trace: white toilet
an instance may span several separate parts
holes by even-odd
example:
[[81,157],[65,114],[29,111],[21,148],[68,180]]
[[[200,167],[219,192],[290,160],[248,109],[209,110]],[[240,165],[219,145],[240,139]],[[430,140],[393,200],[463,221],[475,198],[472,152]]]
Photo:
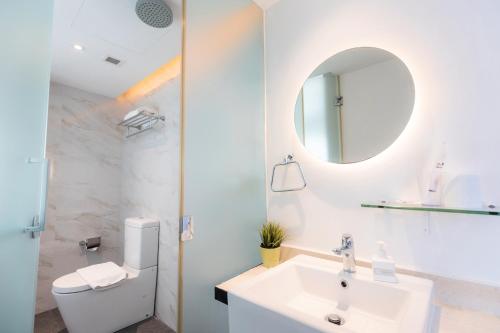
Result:
[[[105,288],[98,288],[92,289],[91,285],[77,271],[63,276],[54,281],[52,287],[52,292],[67,328],[70,333],[111,333],[153,316],[154,308],[157,268],[159,221],[145,218],[128,218],[125,222],[124,265],[120,267],[110,264],[117,271],[124,276],[110,282]],[[109,279],[105,271],[99,272],[101,266],[89,266],[95,278],[103,280]]]

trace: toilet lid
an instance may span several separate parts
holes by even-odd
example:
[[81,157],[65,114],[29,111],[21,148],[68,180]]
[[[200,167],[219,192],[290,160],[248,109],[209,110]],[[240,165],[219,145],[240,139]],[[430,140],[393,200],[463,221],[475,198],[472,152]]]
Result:
[[74,272],[63,276],[57,279],[53,282],[52,287],[53,292],[62,294],[79,292],[91,289],[89,285],[82,279],[78,273]]

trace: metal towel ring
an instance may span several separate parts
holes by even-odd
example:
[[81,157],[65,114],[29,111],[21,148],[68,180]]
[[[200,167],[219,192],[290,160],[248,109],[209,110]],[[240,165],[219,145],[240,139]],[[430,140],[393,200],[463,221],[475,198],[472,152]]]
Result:
[[[297,161],[294,161],[294,159],[293,155],[289,154],[282,162],[274,165],[272,173],[271,182],[271,190],[274,192],[285,192],[298,191],[303,189],[307,186],[305,178],[302,169],[300,165]],[[293,164],[297,165],[299,171],[303,182],[303,185],[294,188],[276,189],[275,190],[274,186],[275,171],[277,167],[291,165],[289,164]]]

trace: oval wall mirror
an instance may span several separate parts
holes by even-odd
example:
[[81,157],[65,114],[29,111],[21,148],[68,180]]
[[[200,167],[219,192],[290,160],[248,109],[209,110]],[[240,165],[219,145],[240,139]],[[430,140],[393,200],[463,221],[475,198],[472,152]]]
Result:
[[307,150],[319,158],[334,163],[353,163],[366,160],[380,153],[391,145],[404,130],[412,114],[415,96],[413,79],[406,65],[392,53],[378,48],[368,47],[361,47],[347,50],[334,55],[318,66],[304,83],[297,98],[295,110],[295,126],[298,137]]

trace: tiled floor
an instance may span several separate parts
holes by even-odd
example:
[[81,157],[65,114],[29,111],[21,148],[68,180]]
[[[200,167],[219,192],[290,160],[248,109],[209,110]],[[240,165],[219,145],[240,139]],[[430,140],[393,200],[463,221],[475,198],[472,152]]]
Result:
[[[35,317],[35,326],[34,333],[67,333],[63,320],[57,308],[37,315]],[[171,329],[160,321],[154,318],[146,320],[118,331],[117,333],[175,333],[175,331]]]

